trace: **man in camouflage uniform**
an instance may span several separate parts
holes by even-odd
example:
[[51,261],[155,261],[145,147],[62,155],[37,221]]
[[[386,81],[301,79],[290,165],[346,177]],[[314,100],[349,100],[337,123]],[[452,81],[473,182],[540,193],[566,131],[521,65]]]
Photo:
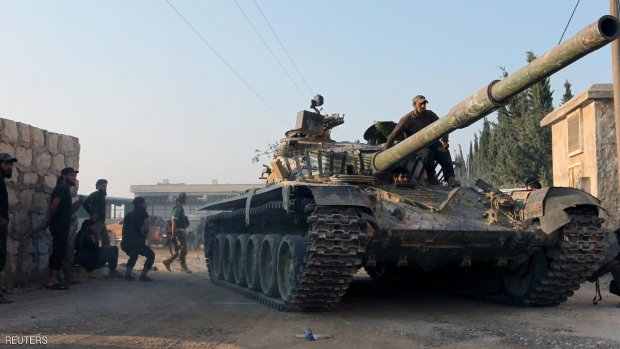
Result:
[[[7,253],[7,240],[8,236],[9,214],[8,191],[6,185],[5,178],[11,178],[12,174],[12,167],[14,162],[18,160],[6,153],[0,153],[0,273],[3,271],[6,263]],[[11,300],[4,298],[0,289],[0,304],[4,304],[11,303]]]
[[176,241],[178,248],[176,252],[173,256],[163,261],[165,268],[169,271],[171,271],[170,266],[173,261],[178,257],[182,270],[187,273],[191,273],[186,264],[187,246],[187,242],[186,229],[189,225],[189,220],[184,211],[183,205],[186,203],[187,197],[186,193],[181,192],[176,199],[176,204],[172,211],[171,240]]

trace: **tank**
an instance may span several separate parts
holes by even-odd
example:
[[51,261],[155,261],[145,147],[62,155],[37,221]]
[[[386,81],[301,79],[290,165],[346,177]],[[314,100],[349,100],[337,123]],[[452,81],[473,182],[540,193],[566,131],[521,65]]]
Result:
[[[218,212],[206,218],[204,232],[206,264],[212,282],[279,310],[306,311],[326,310],[335,307],[345,294],[354,276],[363,267],[372,278],[381,282],[400,281],[422,286],[431,285],[452,290],[465,290],[488,300],[520,306],[551,306],[565,302],[603,260],[606,242],[600,203],[594,196],[573,188],[552,187],[534,191],[518,190],[506,194],[480,179],[474,187],[427,185],[421,178],[421,167],[414,154],[450,131],[468,126],[505,104],[511,97],[616,38],[618,34],[618,22],[614,17],[604,16],[565,42],[501,81],[494,81],[457,105],[444,117],[387,150],[381,144],[395,123],[387,122],[372,125],[366,133],[367,143],[333,141],[330,135],[332,129],[344,123],[344,117],[338,114],[322,115],[318,108],[324,101],[319,95],[312,101],[311,110],[298,111],[295,129],[286,132],[274,157],[263,173],[267,184],[234,197],[208,204],[201,209]],[[410,184],[392,184],[390,173],[397,166],[405,167],[413,179]]]

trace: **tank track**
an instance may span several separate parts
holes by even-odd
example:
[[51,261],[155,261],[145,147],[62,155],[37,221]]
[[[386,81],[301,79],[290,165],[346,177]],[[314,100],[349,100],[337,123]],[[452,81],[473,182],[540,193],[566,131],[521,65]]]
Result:
[[560,304],[566,301],[568,297],[572,296],[584,281],[586,277],[591,275],[602,262],[604,258],[604,250],[607,245],[605,237],[605,232],[601,230],[601,224],[603,220],[593,213],[573,208],[569,213],[571,221],[563,227],[559,240],[554,247],[548,250],[546,254],[549,264],[546,274],[532,292],[526,297],[516,302],[512,298],[510,303],[525,306],[551,306]]
[[[303,267],[300,272],[300,276],[294,287],[292,294],[286,301],[266,296],[262,293],[216,278],[210,273],[211,281],[215,284],[229,289],[248,298],[259,302],[278,310],[293,311],[323,311],[333,308],[340,300],[348,288],[361,263],[359,254],[364,252],[364,248],[366,241],[366,235],[363,231],[364,220],[359,217],[355,209],[346,207],[326,207],[318,206],[307,219],[309,229],[305,235],[305,253]],[[279,205],[280,213],[284,213],[281,202],[264,204],[271,209],[264,209],[256,208],[250,218],[273,222],[273,208]],[[211,221],[211,229],[217,229],[217,223],[238,218],[239,214],[231,213],[224,213]],[[209,250],[206,246],[205,253],[208,268],[210,267]],[[214,241],[214,234],[210,235],[209,241]],[[269,232],[269,223],[263,229]]]

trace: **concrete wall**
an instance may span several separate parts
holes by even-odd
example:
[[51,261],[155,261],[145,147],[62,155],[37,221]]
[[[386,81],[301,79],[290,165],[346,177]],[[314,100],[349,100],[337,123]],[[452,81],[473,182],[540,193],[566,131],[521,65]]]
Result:
[[[599,193],[597,166],[597,162],[599,158],[597,147],[597,126],[597,122],[601,122],[595,117],[599,114],[600,102],[590,101],[590,103],[570,112],[561,121],[557,122],[552,125],[552,136],[553,186],[559,186],[570,187],[569,176],[569,172],[572,167],[579,166],[581,170],[581,177],[588,178],[590,185],[586,187],[580,188],[597,197]],[[568,154],[568,125],[567,118],[581,117],[581,152]]]
[[[6,180],[9,198],[10,217],[7,264],[0,281],[4,287],[21,286],[41,282],[47,276],[48,260],[51,249],[51,237],[48,231],[33,232],[33,227],[37,226],[45,216],[49,205],[51,192],[62,169],[68,166],[78,168],[80,147],[78,138],[50,132],[22,123],[0,118],[0,152],[10,153],[19,160],[14,166],[12,178]],[[72,190],[77,201],[77,186]]]
[[612,216],[606,218],[606,227],[613,230],[620,228],[620,198],[618,184],[618,161],[616,145],[616,132],[614,112],[613,100],[609,99],[598,101],[596,111],[596,152],[597,156],[596,160],[597,186],[597,197],[602,201],[604,206]]

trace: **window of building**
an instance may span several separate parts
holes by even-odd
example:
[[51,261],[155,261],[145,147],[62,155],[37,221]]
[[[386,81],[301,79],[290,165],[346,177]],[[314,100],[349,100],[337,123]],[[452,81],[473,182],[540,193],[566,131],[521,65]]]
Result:
[[568,128],[567,133],[568,151],[568,155],[571,156],[578,154],[582,152],[582,125],[581,110],[577,110],[569,116],[567,118],[567,126]]
[[579,163],[571,165],[569,168],[569,181],[568,186],[572,188],[577,188],[581,186],[580,179],[582,175],[582,166],[580,161]]

